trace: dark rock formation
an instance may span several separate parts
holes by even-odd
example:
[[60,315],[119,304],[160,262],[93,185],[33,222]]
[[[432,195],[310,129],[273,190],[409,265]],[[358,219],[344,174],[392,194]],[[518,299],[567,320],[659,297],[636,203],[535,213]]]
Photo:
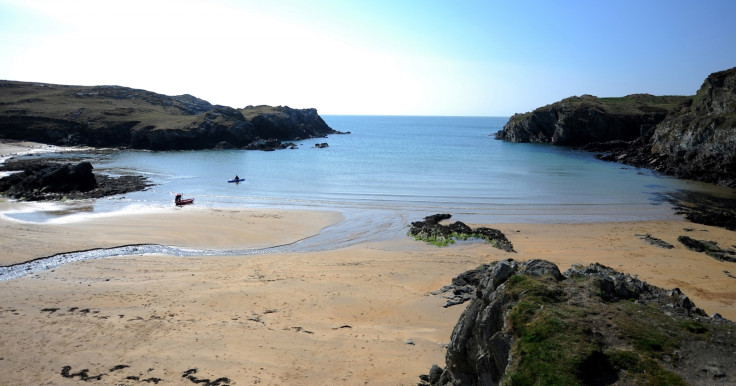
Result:
[[69,86],[7,81],[0,81],[0,138],[26,140],[59,145],[84,145],[98,147],[123,147],[158,150],[178,150],[224,148],[243,148],[260,138],[273,138],[280,141],[313,138],[339,133],[327,125],[314,109],[293,109],[288,107],[252,106],[240,109],[216,105],[189,95],[167,96],[147,91],[115,86]]
[[729,230],[736,231],[736,199],[720,197],[700,192],[682,190],[659,195],[658,199],[672,204],[676,214],[684,215],[685,218],[695,223],[715,226],[724,228]]
[[654,246],[666,249],[671,249],[675,247],[671,244],[666,242],[647,233],[647,234],[643,235],[639,234],[635,234],[637,237]]
[[501,231],[494,229],[485,227],[481,227],[474,229],[459,221],[446,225],[440,224],[441,221],[451,218],[451,214],[434,214],[436,215],[427,216],[424,221],[412,222],[409,229],[408,234],[418,240],[423,240],[437,245],[442,246],[454,243],[456,239],[479,239],[484,240],[493,246],[508,252],[515,252],[512,244]]
[[599,158],[652,169],[665,174],[677,177],[715,183],[723,186],[736,187],[736,67],[732,69],[711,74],[705,81],[690,103],[683,105],[681,109],[670,114],[654,130],[634,141],[615,144],[594,144],[584,148],[589,151],[604,152]]
[[87,192],[97,187],[97,182],[92,172],[93,168],[89,162],[83,162],[75,165],[69,164],[52,164],[40,165],[35,168],[27,170],[22,173],[13,174],[0,180],[0,191],[12,197],[21,197],[44,193],[68,193],[74,191],[83,192]]
[[709,182],[736,188],[736,67],[709,75],[694,97],[632,95],[622,98],[572,97],[538,109],[530,113],[513,115],[502,131],[496,133],[497,138],[514,142],[541,142],[563,145],[582,146],[583,150],[604,153],[597,156],[601,159],[647,168],[675,177]]
[[282,143],[279,139],[272,138],[265,140],[258,138],[243,148],[246,150],[251,150],[272,151],[290,148],[295,150],[296,146],[294,143]]
[[720,261],[731,262],[736,263],[736,251],[732,249],[723,249],[717,245],[717,243],[713,241],[704,240],[698,240],[685,236],[679,236],[678,239],[681,243],[689,249],[698,252],[704,253]]
[[316,109],[302,109],[298,110],[285,106],[269,107],[271,106],[248,106],[239,110],[255,127],[254,133],[257,137],[266,138],[274,138],[280,140],[299,140],[313,138],[325,137],[329,134],[338,134],[340,133],[330,128],[318,114]]
[[589,95],[568,98],[525,114],[514,114],[504,128],[496,134],[496,138],[514,142],[529,142],[550,143],[556,145],[580,146],[593,142],[602,142],[616,140],[634,140],[647,130],[663,120],[672,107],[687,101],[686,97],[669,96],[659,97],[646,94],[636,94],[621,98],[599,98]]
[[96,198],[141,190],[150,186],[146,178],[139,176],[122,176],[116,178],[94,174],[92,165],[88,162],[82,162],[75,165],[38,162],[29,162],[27,167],[23,171],[15,173],[0,179],[0,193],[12,198],[29,201],[46,200]]
[[[710,384],[715,381],[733,382],[735,359],[732,354],[736,339],[732,334],[735,325],[716,314],[710,319],[678,289],[663,290],[599,264],[576,265],[562,274],[554,263],[542,260],[519,262],[510,259],[496,262],[457,277],[458,284],[474,286],[472,299],[453,330],[447,349],[445,368],[433,365],[428,374],[421,376],[421,385],[573,384],[632,384],[657,382],[667,384]],[[709,344],[701,344],[706,333]]]

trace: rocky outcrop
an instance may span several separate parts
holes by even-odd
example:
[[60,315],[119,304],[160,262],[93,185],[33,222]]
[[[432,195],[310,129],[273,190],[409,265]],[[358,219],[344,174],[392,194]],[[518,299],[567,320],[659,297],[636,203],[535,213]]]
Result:
[[254,134],[259,137],[264,138],[274,138],[280,140],[300,140],[312,138],[326,137],[329,134],[338,134],[338,132],[331,129],[318,114],[316,109],[301,109],[299,110],[284,106],[271,107],[267,106],[248,106],[240,110],[245,117],[249,117],[249,121],[254,125],[255,129]]
[[711,74],[705,81],[691,102],[683,106],[680,110],[669,115],[652,131],[634,141],[614,143],[597,143],[586,146],[585,150],[599,152],[598,158],[605,160],[619,162],[639,167],[645,167],[674,177],[704,181],[730,187],[736,187],[736,68]]
[[74,191],[87,192],[97,187],[97,182],[92,172],[93,168],[90,162],[82,162],[76,165],[68,164],[43,164],[22,173],[14,174],[0,180],[0,190],[12,197],[26,196],[36,191],[52,193],[68,193]]
[[98,147],[123,147],[158,150],[178,150],[224,148],[245,148],[259,138],[273,139],[281,141],[321,137],[339,132],[331,129],[313,109],[294,109],[282,106],[274,107],[262,106],[237,109],[213,104],[190,95],[168,96],[147,91],[116,86],[101,86],[87,87],[0,81],[0,138],[26,140],[59,145],[84,145]]
[[662,121],[672,109],[687,101],[687,97],[667,96],[659,97],[646,94],[636,94],[621,98],[599,98],[589,95],[570,97],[527,113],[513,115],[502,130],[496,133],[496,138],[512,142],[527,142],[550,143],[556,145],[579,146],[594,142],[602,142],[614,140],[632,140],[638,138],[641,134]]
[[[563,274],[554,263],[542,260],[519,262],[509,259],[487,265],[458,277],[464,286],[476,283],[471,300],[452,332],[444,367],[433,365],[428,375],[420,376],[423,385],[569,384],[633,384],[657,382],[664,384],[711,384],[715,382],[734,382],[736,359],[731,355],[736,339],[732,334],[734,324],[716,314],[711,319],[678,289],[664,290],[599,264],[575,265]],[[708,336],[708,344],[700,344]]]
[[[692,104],[678,112],[669,116],[656,127],[648,143],[638,149],[638,153],[649,156],[649,162],[656,160],[656,169],[662,173],[678,177],[713,182],[725,186],[736,187],[736,68],[711,74],[704,82],[693,99]],[[621,162],[642,162],[633,154],[629,157],[621,157]]]
[[286,149],[295,149],[297,148],[296,144],[292,143],[282,143],[280,140],[273,138],[266,140],[255,138],[257,139],[247,145],[244,149],[249,150],[273,151],[277,150]]
[[480,227],[474,229],[459,221],[446,225],[439,223],[452,217],[450,214],[437,214],[425,217],[424,221],[411,222],[408,234],[418,240],[423,240],[439,246],[445,246],[449,244],[453,244],[458,239],[462,240],[473,239],[483,240],[497,248],[509,252],[515,252],[512,244],[501,231],[492,228]]
[[[61,164],[30,161],[23,170],[0,179],[0,194],[16,199],[29,201],[71,199],[94,198],[126,193],[145,189],[150,185],[145,177],[135,176],[112,177],[93,174],[93,165],[88,162],[83,162],[76,164]],[[8,168],[4,164],[2,170],[13,170]]]
[[590,96],[568,98],[525,114],[515,114],[497,135],[496,138],[514,142],[541,142],[559,145],[581,146],[583,150],[600,153],[599,158],[654,170],[667,175],[713,183],[736,188],[736,67],[709,75],[694,97],[654,96],[641,94],[618,98],[598,98]]

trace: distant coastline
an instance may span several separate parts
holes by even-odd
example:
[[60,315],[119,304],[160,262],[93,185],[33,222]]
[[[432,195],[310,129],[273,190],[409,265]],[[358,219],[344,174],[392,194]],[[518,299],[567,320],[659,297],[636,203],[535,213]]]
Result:
[[216,105],[190,95],[167,96],[148,91],[118,86],[74,86],[0,80],[0,138],[31,141],[56,145],[73,145],[160,150],[185,150],[227,148],[240,148],[258,150],[273,150],[289,147],[284,141],[324,137],[329,134],[339,134],[325,123],[315,109],[295,109],[285,106],[248,106],[239,109]]

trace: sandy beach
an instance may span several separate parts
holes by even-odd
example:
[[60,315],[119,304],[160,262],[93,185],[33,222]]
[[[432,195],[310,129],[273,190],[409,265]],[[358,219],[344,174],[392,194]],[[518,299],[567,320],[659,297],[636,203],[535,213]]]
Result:
[[[723,272],[736,272],[734,266],[686,249],[675,240],[680,233],[715,241],[724,246],[735,244],[733,232],[681,221],[577,224],[487,224],[504,232],[519,253],[507,253],[480,243],[438,248],[399,234],[392,240],[364,244],[329,252],[220,257],[175,257],[159,255],[123,256],[72,263],[1,283],[0,366],[4,384],[82,384],[82,378],[100,376],[99,384],[132,384],[159,379],[160,384],[192,384],[191,377],[213,381],[222,378],[220,384],[415,384],[433,363],[444,363],[444,347],[464,306],[442,308],[445,299],[431,294],[462,272],[493,260],[543,258],[558,263],[563,270],[573,264],[599,262],[666,288],[678,287],[708,313],[736,319],[736,280]],[[27,224],[1,220],[4,265],[58,252],[144,242],[204,248],[261,247],[296,241],[342,220],[340,213],[273,210],[188,210],[107,217],[60,225]],[[669,250],[648,245],[635,235],[649,233],[676,246]]]
[[[720,262],[704,254],[688,250],[676,240],[679,235],[714,241],[726,249],[736,244],[735,232],[681,221],[648,221],[572,224],[483,224],[503,231],[518,253],[508,253],[480,243],[460,244],[440,248],[411,239],[402,231],[389,240],[363,243],[346,248],[307,253],[266,253],[243,256],[177,257],[154,254],[123,256],[75,262],[0,283],[0,384],[77,385],[86,383],[118,385],[152,384],[269,385],[366,385],[414,385],[433,363],[444,364],[445,346],[464,306],[442,307],[447,299],[431,294],[462,272],[498,259],[548,259],[564,270],[575,264],[601,263],[664,288],[678,287],[709,314],[717,313],[736,320],[736,277],[736,264]],[[201,249],[254,249],[289,244],[316,234],[345,218],[338,211],[308,211],[276,209],[171,208],[145,213],[108,215],[59,224],[33,224],[0,218],[0,265],[9,265],[64,252],[146,243]],[[675,246],[672,250],[652,246],[636,236],[650,234]],[[0,212],[22,209],[28,204],[2,200]]]

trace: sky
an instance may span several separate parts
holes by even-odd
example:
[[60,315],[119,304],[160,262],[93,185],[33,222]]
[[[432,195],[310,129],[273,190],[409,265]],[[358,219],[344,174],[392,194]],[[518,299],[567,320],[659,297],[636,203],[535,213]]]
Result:
[[138,88],[168,95],[190,94],[216,104],[237,107],[265,104],[317,109],[320,114],[503,116],[526,112],[569,96],[587,94],[608,98],[642,92],[658,95],[694,95],[709,74],[736,66],[736,0],[559,0],[555,1],[437,0],[307,0],[123,0],[0,0],[0,79],[74,85],[117,85]]

